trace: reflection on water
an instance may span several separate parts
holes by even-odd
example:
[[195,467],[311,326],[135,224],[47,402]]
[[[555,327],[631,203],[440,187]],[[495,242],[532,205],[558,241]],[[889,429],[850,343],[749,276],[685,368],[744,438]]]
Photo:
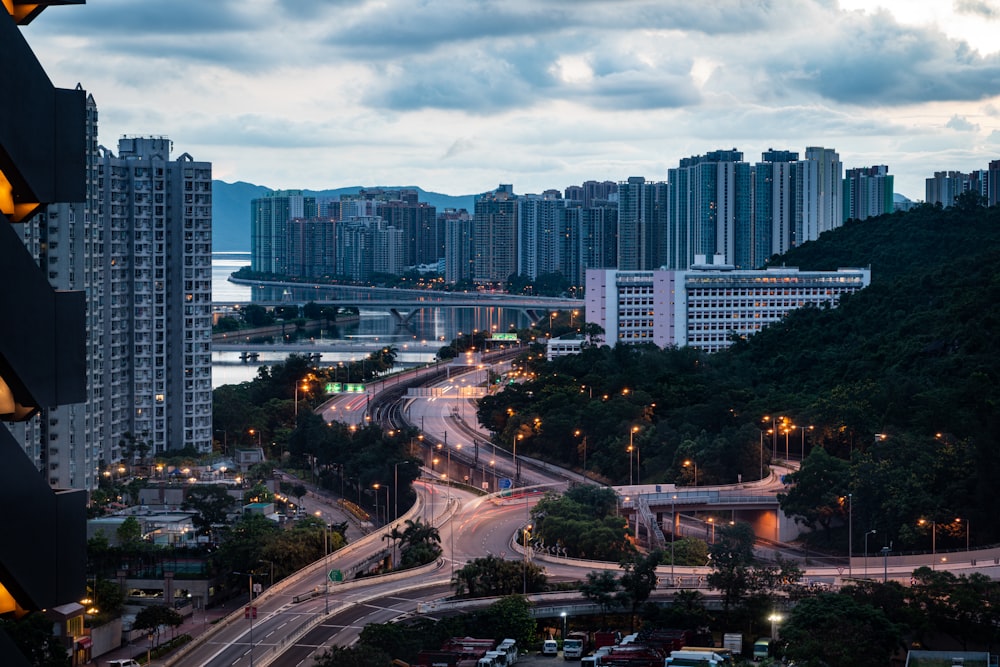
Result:
[[[526,313],[516,309],[493,307],[428,308],[417,312],[403,325],[391,313],[367,308],[360,310],[360,320],[342,324],[317,336],[295,339],[291,336],[284,342],[301,345],[303,354],[315,352],[316,339],[325,342],[343,342],[347,344],[394,345],[399,352],[398,361],[405,365],[423,363],[432,360],[440,347],[463,333],[482,331],[504,332],[528,326],[531,322]],[[213,387],[254,379],[258,367],[284,361],[288,352],[262,352],[256,362],[243,363],[238,352],[213,352]],[[240,267],[249,265],[249,254],[237,256],[228,253],[213,255],[213,302],[249,301],[252,288],[227,282],[229,275]],[[357,360],[367,355],[356,350],[344,352],[322,352],[322,363]]]

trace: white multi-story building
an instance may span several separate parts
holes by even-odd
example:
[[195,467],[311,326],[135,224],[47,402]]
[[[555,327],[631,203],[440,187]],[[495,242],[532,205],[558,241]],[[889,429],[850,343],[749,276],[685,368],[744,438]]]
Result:
[[121,138],[117,155],[97,144],[97,109],[92,96],[87,102],[87,199],[80,203],[53,205],[21,230],[25,242],[56,288],[83,291],[86,301],[87,401],[44,410],[36,417],[12,430],[53,487],[93,489],[97,487],[101,466],[114,466],[126,456],[121,444],[131,433],[150,455],[187,447],[210,452],[212,439],[211,326],[211,165],[185,154],[170,162],[171,140],[164,138]]
[[836,305],[842,295],[860,290],[870,284],[870,269],[839,269],[835,271],[801,271],[797,268],[779,267],[762,270],[738,270],[722,263],[722,257],[717,255],[715,263],[707,263],[704,256],[697,256],[695,264],[685,271],[656,270],[650,271],[588,270],[587,275],[586,304],[586,321],[604,328],[606,344],[653,342],[660,347],[689,346],[712,352],[727,348],[734,338],[752,335],[795,309],[810,305]]

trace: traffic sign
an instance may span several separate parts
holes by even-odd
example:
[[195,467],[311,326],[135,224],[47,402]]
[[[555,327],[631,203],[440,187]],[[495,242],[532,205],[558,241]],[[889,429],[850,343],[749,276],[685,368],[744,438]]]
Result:
[[245,615],[245,619],[257,619],[257,606],[246,606],[244,610]]
[[333,569],[328,573],[328,577],[330,581],[335,583],[343,581],[343,574],[341,570],[337,569]]
[[506,490],[512,488],[513,484],[512,480],[509,478],[500,478],[498,481],[498,487],[502,490]]

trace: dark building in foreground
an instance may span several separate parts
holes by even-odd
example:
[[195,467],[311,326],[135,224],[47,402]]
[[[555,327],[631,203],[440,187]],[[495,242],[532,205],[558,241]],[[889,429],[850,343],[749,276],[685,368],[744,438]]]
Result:
[[[0,5],[0,88],[6,92],[0,103],[0,215],[0,279],[5,287],[0,294],[0,417],[7,422],[28,419],[44,407],[79,402],[85,399],[84,302],[81,292],[55,292],[13,228],[42,211],[48,203],[85,200],[85,91],[54,88],[19,29],[51,5],[83,4],[82,0],[58,0],[27,3],[15,0]],[[0,500],[9,511],[4,512],[0,545],[0,617],[19,618],[30,612],[45,610],[76,664],[89,660],[80,601],[85,591],[85,490],[52,490],[4,425],[0,429]],[[0,631],[0,663],[8,667],[30,664],[7,635]]]

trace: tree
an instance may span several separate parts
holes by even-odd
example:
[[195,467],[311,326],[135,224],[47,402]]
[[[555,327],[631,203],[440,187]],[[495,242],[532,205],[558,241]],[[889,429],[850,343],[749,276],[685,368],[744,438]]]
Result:
[[707,577],[708,585],[723,592],[723,605],[726,612],[750,589],[750,567],[754,561],[753,546],[755,538],[751,525],[740,522],[732,525],[721,525],[716,529],[717,541],[709,547],[710,565],[711,570]]
[[400,561],[401,569],[430,563],[440,555],[441,551],[440,543],[441,539],[437,528],[430,524],[425,524],[418,518],[414,520],[408,519],[404,522],[405,528],[395,539],[399,540],[401,557]]
[[787,493],[779,493],[777,497],[783,511],[811,529],[822,528],[829,542],[830,529],[832,521],[844,518],[845,506],[841,499],[846,495],[849,482],[849,467],[847,462],[831,456],[822,448],[814,448],[803,462],[799,470],[788,475],[788,480],[792,485]]
[[153,606],[145,607],[137,613],[133,624],[133,628],[141,630],[148,630],[155,633],[157,637],[156,643],[159,644],[159,637],[161,626],[169,626],[173,628],[180,626],[183,622],[182,616],[175,610],[164,605]]
[[520,646],[528,646],[534,637],[537,623],[531,614],[531,605],[528,600],[520,595],[508,595],[495,602],[485,609],[476,614],[475,623],[476,627],[488,628],[490,637],[498,641],[508,638],[514,638]]
[[0,618],[0,629],[7,634],[27,660],[27,664],[37,667],[66,667],[69,663],[69,656],[60,639],[53,634],[52,622],[41,613],[35,612],[17,620]]
[[884,612],[872,606],[860,603],[849,596],[839,593],[825,593],[817,596],[803,599],[791,611],[781,630],[782,638],[787,641],[786,657],[806,667],[839,667],[843,665],[862,667],[882,667],[888,663],[892,654],[901,644],[902,635],[901,628],[888,620]]
[[588,572],[586,581],[580,585],[580,591],[586,599],[600,606],[602,611],[602,626],[606,625],[605,621],[606,615],[616,600],[616,594],[619,590],[619,583],[617,578],[610,570]]
[[334,646],[328,649],[316,659],[315,667],[391,667],[392,659],[384,650],[365,644],[359,644],[348,647]]
[[229,513],[236,507],[236,499],[229,495],[226,487],[219,485],[207,485],[205,486],[193,486],[188,489],[182,508],[186,510],[191,510],[198,513],[191,518],[198,535],[210,536],[213,530],[213,526],[226,524]]
[[142,541],[142,528],[138,520],[133,516],[129,516],[120,524],[116,531],[118,543],[124,546],[132,546]]
[[523,591],[536,592],[544,590],[547,581],[542,569],[536,564],[513,560],[506,560],[491,554],[485,557],[475,559],[456,571],[452,583],[455,587],[457,596],[480,597],[513,595]]
[[634,616],[639,606],[648,599],[650,594],[656,587],[658,583],[656,568],[662,561],[663,553],[659,550],[655,550],[644,556],[635,556],[622,562],[620,566],[624,571],[619,580],[621,590],[618,595],[619,602],[622,606],[631,608],[631,623],[634,624]]

